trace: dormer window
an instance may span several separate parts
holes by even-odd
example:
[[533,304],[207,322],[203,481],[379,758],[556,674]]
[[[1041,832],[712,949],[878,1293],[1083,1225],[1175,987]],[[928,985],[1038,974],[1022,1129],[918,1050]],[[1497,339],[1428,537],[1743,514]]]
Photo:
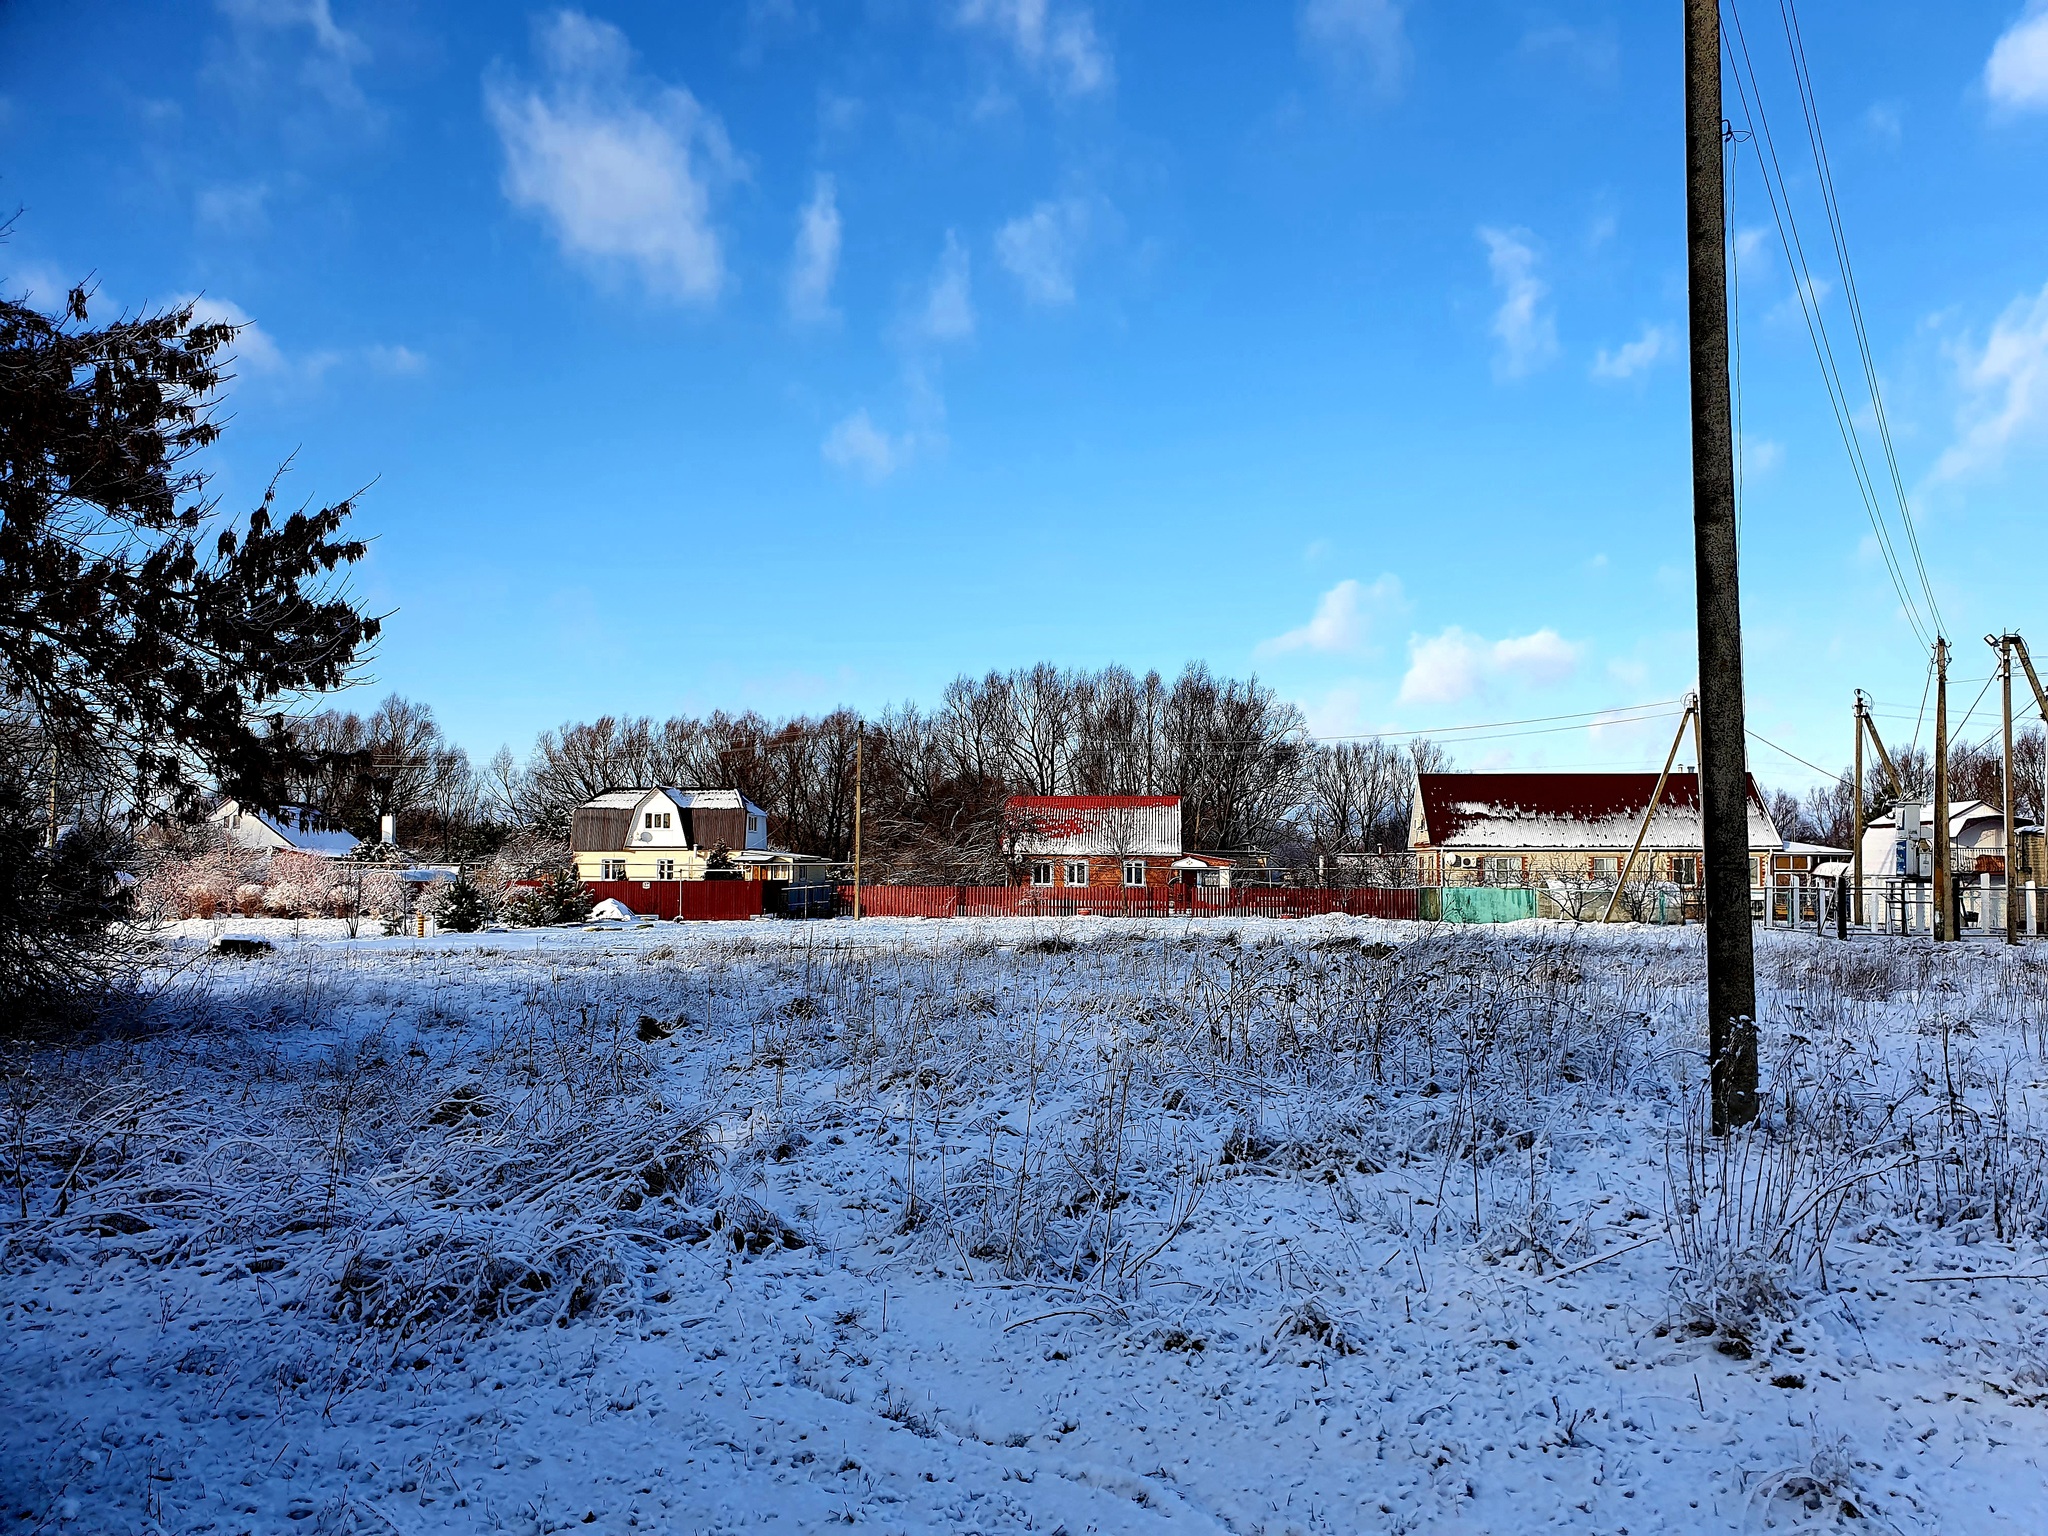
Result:
[[670,829],[672,812],[647,812],[644,817],[644,829]]

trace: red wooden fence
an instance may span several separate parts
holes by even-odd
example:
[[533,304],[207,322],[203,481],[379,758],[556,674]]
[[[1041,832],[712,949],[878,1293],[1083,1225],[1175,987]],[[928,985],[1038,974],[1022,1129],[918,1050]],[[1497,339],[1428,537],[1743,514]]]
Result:
[[652,881],[584,881],[595,902],[614,898],[636,913],[671,920],[742,920],[762,915],[762,887],[758,882],[738,880]]
[[[1360,888],[1341,890],[1252,887],[1210,892],[1191,899],[1184,891],[1113,887],[1068,889],[1025,886],[918,886],[886,885],[861,888],[863,915],[878,917],[1143,916],[1257,916],[1297,918],[1335,913],[1405,920],[1418,919],[1418,893],[1412,888]],[[852,910],[852,886],[839,887],[841,912]]]

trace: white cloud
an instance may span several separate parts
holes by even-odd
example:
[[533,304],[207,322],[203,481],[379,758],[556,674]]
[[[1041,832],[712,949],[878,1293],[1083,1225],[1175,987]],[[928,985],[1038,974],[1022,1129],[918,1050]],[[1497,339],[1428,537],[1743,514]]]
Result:
[[916,322],[916,331],[926,339],[938,341],[965,340],[973,335],[976,322],[971,290],[971,267],[969,253],[954,231],[948,230],[944,248]]
[[208,296],[187,294],[173,301],[179,305],[190,303],[196,319],[206,323],[226,323],[239,328],[230,347],[236,363],[259,373],[281,373],[288,367],[285,356],[272,337],[239,306],[229,301]]
[[2048,285],[2038,295],[2015,301],[1999,318],[1981,349],[1961,349],[1957,355],[1961,385],[1971,398],[1959,416],[1959,439],[1941,454],[1934,471],[1935,480],[1951,480],[1998,465],[2011,445],[2048,428]]
[[1399,83],[1408,62],[1409,48],[1405,34],[1403,8],[1398,0],[1305,0],[1297,18],[1303,48],[1343,69],[1363,69],[1381,92],[1391,92]]
[[821,444],[821,451],[827,462],[840,469],[857,475],[871,483],[878,483],[905,466],[913,456],[914,442],[910,435],[894,436],[877,427],[866,410],[861,408],[832,426]]
[[1397,698],[1403,704],[1455,704],[1493,692],[1497,686],[1512,685],[1517,688],[1542,688],[1567,680],[1576,670],[1584,647],[1565,640],[1549,626],[1527,635],[1489,642],[1454,625],[1432,637],[1410,639],[1410,664],[1403,678]]
[[1631,379],[1677,351],[1677,340],[1674,332],[1663,326],[1646,325],[1638,338],[1614,350],[1600,349],[1592,367],[1592,376],[1597,379],[1620,381]]
[[963,0],[955,14],[960,25],[993,33],[1006,43],[1025,67],[1045,77],[1057,88],[1074,95],[1087,95],[1104,89],[1113,82],[1111,58],[1097,36],[1091,12],[1084,7],[1054,11],[1047,0]]
[[1523,377],[1547,364],[1558,352],[1554,319],[1544,307],[1549,288],[1536,274],[1537,254],[1527,230],[1481,227],[1477,233],[1488,249],[1489,268],[1502,299],[1491,328],[1499,345],[1494,362],[1494,376],[1502,381]]
[[1785,448],[1780,442],[1768,439],[1747,439],[1743,446],[1745,474],[1752,476],[1768,475],[1781,465],[1785,456]]
[[1303,650],[1336,654],[1357,653],[1365,647],[1376,618],[1406,609],[1407,601],[1399,578],[1384,574],[1368,588],[1353,578],[1341,581],[1323,595],[1307,624],[1261,643],[1256,649],[1260,655],[1274,655]]
[[1074,268],[1088,228],[1087,207],[1076,199],[1040,203],[1030,213],[1013,218],[1001,227],[994,240],[999,261],[1018,281],[1027,299],[1036,305],[1068,305],[1075,299]]
[[822,174],[816,178],[812,198],[799,213],[797,234],[787,290],[787,302],[791,318],[803,323],[816,323],[834,319],[830,298],[840,253],[842,228],[833,178]]
[[2048,110],[2048,0],[2033,0],[2022,17],[1998,38],[1984,68],[1984,83],[1987,95],[1996,104],[2014,110]]
[[265,223],[265,204],[268,193],[267,185],[259,182],[246,185],[222,185],[202,189],[196,200],[196,212],[200,221],[231,234],[243,234],[262,229]]
[[360,38],[335,23],[329,0],[216,0],[217,9],[230,20],[239,36],[245,60],[254,56],[256,38],[262,34],[292,34],[304,28],[314,46],[301,62],[299,73],[301,81],[339,108],[361,109],[365,104],[353,74],[357,66],[367,62],[371,54]]
[[418,352],[401,344],[397,345],[375,345],[366,350],[366,357],[371,366],[379,372],[394,376],[413,376],[423,373],[427,367],[427,358]]
[[563,247],[574,254],[635,268],[652,291],[702,303],[717,297],[725,276],[720,240],[710,214],[713,183],[739,169],[721,123],[685,89],[641,82],[632,73],[632,50],[619,28],[566,9],[536,28],[545,81],[538,89],[497,78],[486,86],[487,111],[505,150],[504,192],[515,206],[534,211],[550,224]]

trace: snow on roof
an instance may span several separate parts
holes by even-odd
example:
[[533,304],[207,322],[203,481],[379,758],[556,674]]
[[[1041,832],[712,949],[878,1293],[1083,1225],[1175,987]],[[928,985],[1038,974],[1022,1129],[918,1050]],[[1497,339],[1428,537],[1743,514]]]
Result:
[[1013,851],[1025,854],[1098,854],[1177,855],[1181,853],[1181,797],[1174,795],[1120,796],[1009,796],[1003,816]]
[[[2002,820],[2002,810],[1980,799],[1950,802],[1950,825],[1952,831],[1958,830],[1969,822],[1988,819]],[[1895,809],[1889,809],[1881,815],[1873,817],[1866,822],[1866,830],[1871,827],[1893,827],[1897,825]],[[1932,802],[1919,802],[1922,806],[1922,823],[1929,823],[1932,819]]]
[[232,798],[222,802],[211,815],[212,820],[226,822],[238,815],[248,816],[260,822],[292,850],[322,857],[344,857],[355,849],[360,841],[355,835],[331,823],[325,814],[316,808],[294,805],[281,806],[273,813],[252,810]]
[[765,814],[760,807],[736,790],[726,789],[691,789],[661,785],[658,789],[681,809],[730,810],[743,810],[756,814]]
[[663,794],[680,809],[741,810],[764,816],[764,810],[735,789],[697,789],[668,786],[652,787],[608,790],[583,803],[582,809],[632,810],[651,794]]
[[[1655,773],[1454,772],[1417,774],[1417,816],[1411,841],[1415,847],[1522,850],[1626,849],[1633,844],[1658,777]],[[1667,778],[1643,845],[1646,849],[1690,851],[1704,846],[1697,773],[1672,773]],[[1752,778],[1748,782],[1749,815],[1748,844],[1752,849],[1779,849],[1783,843],[1768,815]]]

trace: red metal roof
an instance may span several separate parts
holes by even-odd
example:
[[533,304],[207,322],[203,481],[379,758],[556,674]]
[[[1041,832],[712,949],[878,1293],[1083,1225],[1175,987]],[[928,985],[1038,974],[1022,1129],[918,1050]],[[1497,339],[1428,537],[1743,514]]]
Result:
[[[1476,823],[1542,823],[1553,840],[1573,824],[1587,825],[1641,819],[1658,778],[1654,772],[1457,772],[1418,774],[1422,830],[1429,846],[1442,846]],[[1672,772],[1658,801],[1659,810],[1699,815],[1699,780],[1696,772]],[[1764,814],[1763,803],[1753,777],[1746,778],[1753,819]]]
[[1101,810],[1169,807],[1180,803],[1181,797],[1177,795],[1105,796],[1037,796],[1013,795],[1006,800],[1006,809],[1059,810]]

